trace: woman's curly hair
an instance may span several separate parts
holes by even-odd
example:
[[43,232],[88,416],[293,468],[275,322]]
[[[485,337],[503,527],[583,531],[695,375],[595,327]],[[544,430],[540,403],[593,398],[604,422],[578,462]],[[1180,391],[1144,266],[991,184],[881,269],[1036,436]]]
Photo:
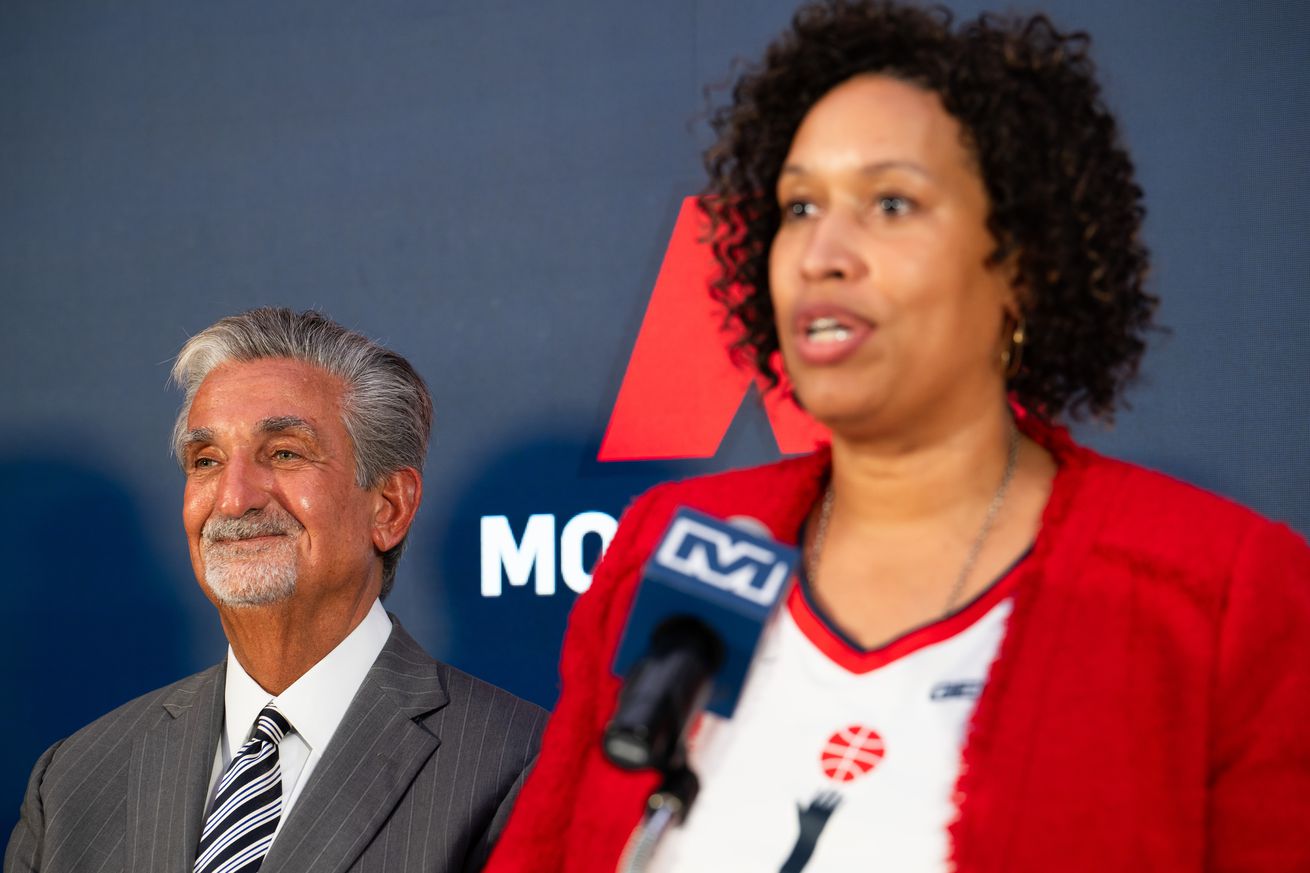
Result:
[[781,221],[774,189],[795,132],[812,106],[833,87],[859,74],[879,73],[932,90],[962,127],[990,199],[989,229],[997,243],[993,261],[1016,255],[1026,333],[1020,367],[1007,386],[1025,408],[1049,419],[1064,411],[1111,419],[1120,390],[1135,377],[1157,300],[1143,289],[1149,254],[1138,236],[1144,212],[1130,159],[1120,143],[1115,120],[1100,99],[1085,33],[1063,34],[1043,15],[1025,19],[985,15],[956,27],[946,8],[923,9],[885,0],[826,0],[801,7],[788,30],[769,47],[762,65],[746,73],[733,88],[731,102],[710,117],[718,139],[704,157],[711,180],[699,201],[711,220],[710,241],[721,272],[712,288],[740,332],[733,349],[776,385],[778,342],[768,276],[768,251]]

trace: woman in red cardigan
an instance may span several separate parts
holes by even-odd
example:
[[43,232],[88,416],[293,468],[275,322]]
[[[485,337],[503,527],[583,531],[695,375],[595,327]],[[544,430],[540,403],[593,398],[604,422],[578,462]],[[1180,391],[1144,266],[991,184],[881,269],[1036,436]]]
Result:
[[1054,421],[1065,413],[1109,417],[1138,364],[1156,300],[1142,289],[1148,258],[1138,238],[1141,193],[1092,75],[1085,38],[1061,34],[1044,17],[951,23],[948,13],[880,2],[807,5],[716,117],[706,208],[722,273],[715,289],[740,329],[739,351],[776,384],[781,366],[803,407],[832,430],[831,450],[772,466],[661,486],[634,503],[571,619],[562,661],[562,694],[537,763],[488,870],[615,871],[659,777],[616,769],[599,750],[620,684],[609,669],[644,563],[677,506],[758,518],[804,555],[796,586],[766,630],[733,720],[704,715],[689,736],[689,760],[702,789],[686,820],[658,843],[646,869],[662,871],[1140,871],[1309,871],[1310,860],[1310,552],[1296,534],[1216,496],[1076,446]]

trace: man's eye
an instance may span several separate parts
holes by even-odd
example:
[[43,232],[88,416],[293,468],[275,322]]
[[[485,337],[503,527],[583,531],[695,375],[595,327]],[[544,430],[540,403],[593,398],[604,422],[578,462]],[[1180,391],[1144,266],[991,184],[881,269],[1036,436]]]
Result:
[[292,460],[299,459],[301,456],[291,450],[285,449],[281,449],[273,451],[273,457],[278,460]]
[[207,457],[196,457],[192,463],[192,467],[198,469],[205,469],[215,466],[217,463],[215,459]]
[[914,204],[909,198],[895,194],[880,196],[877,201],[877,207],[880,212],[888,215],[901,216],[909,214],[913,209]]

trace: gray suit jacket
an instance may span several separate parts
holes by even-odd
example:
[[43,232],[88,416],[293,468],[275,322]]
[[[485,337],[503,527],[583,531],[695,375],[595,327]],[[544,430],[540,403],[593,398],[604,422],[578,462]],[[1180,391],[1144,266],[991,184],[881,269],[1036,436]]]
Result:
[[[262,873],[342,873],[346,871],[459,871],[480,869],[537,750],[545,711],[429,657],[397,623],[278,835],[262,867]],[[4,872],[91,873],[114,871],[189,873],[193,867],[211,771],[223,721],[225,668],[223,663],[122,706],[48,750],[36,764],[5,859]]]

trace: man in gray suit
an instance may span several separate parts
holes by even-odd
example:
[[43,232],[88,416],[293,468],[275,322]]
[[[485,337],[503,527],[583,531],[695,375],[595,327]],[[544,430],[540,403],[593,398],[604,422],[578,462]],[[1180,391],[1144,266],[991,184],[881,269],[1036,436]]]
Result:
[[335,873],[339,871],[451,871],[480,869],[538,746],[544,711],[429,657],[381,607],[418,505],[432,412],[428,389],[406,360],[317,314],[265,308],[221,320],[186,343],[172,372],[186,396],[174,433],[176,453],[186,475],[183,515],[195,575],[216,607],[230,646],[225,662],[124,705],[49,749],[37,762],[3,866],[10,871],[194,871],[198,873]]

